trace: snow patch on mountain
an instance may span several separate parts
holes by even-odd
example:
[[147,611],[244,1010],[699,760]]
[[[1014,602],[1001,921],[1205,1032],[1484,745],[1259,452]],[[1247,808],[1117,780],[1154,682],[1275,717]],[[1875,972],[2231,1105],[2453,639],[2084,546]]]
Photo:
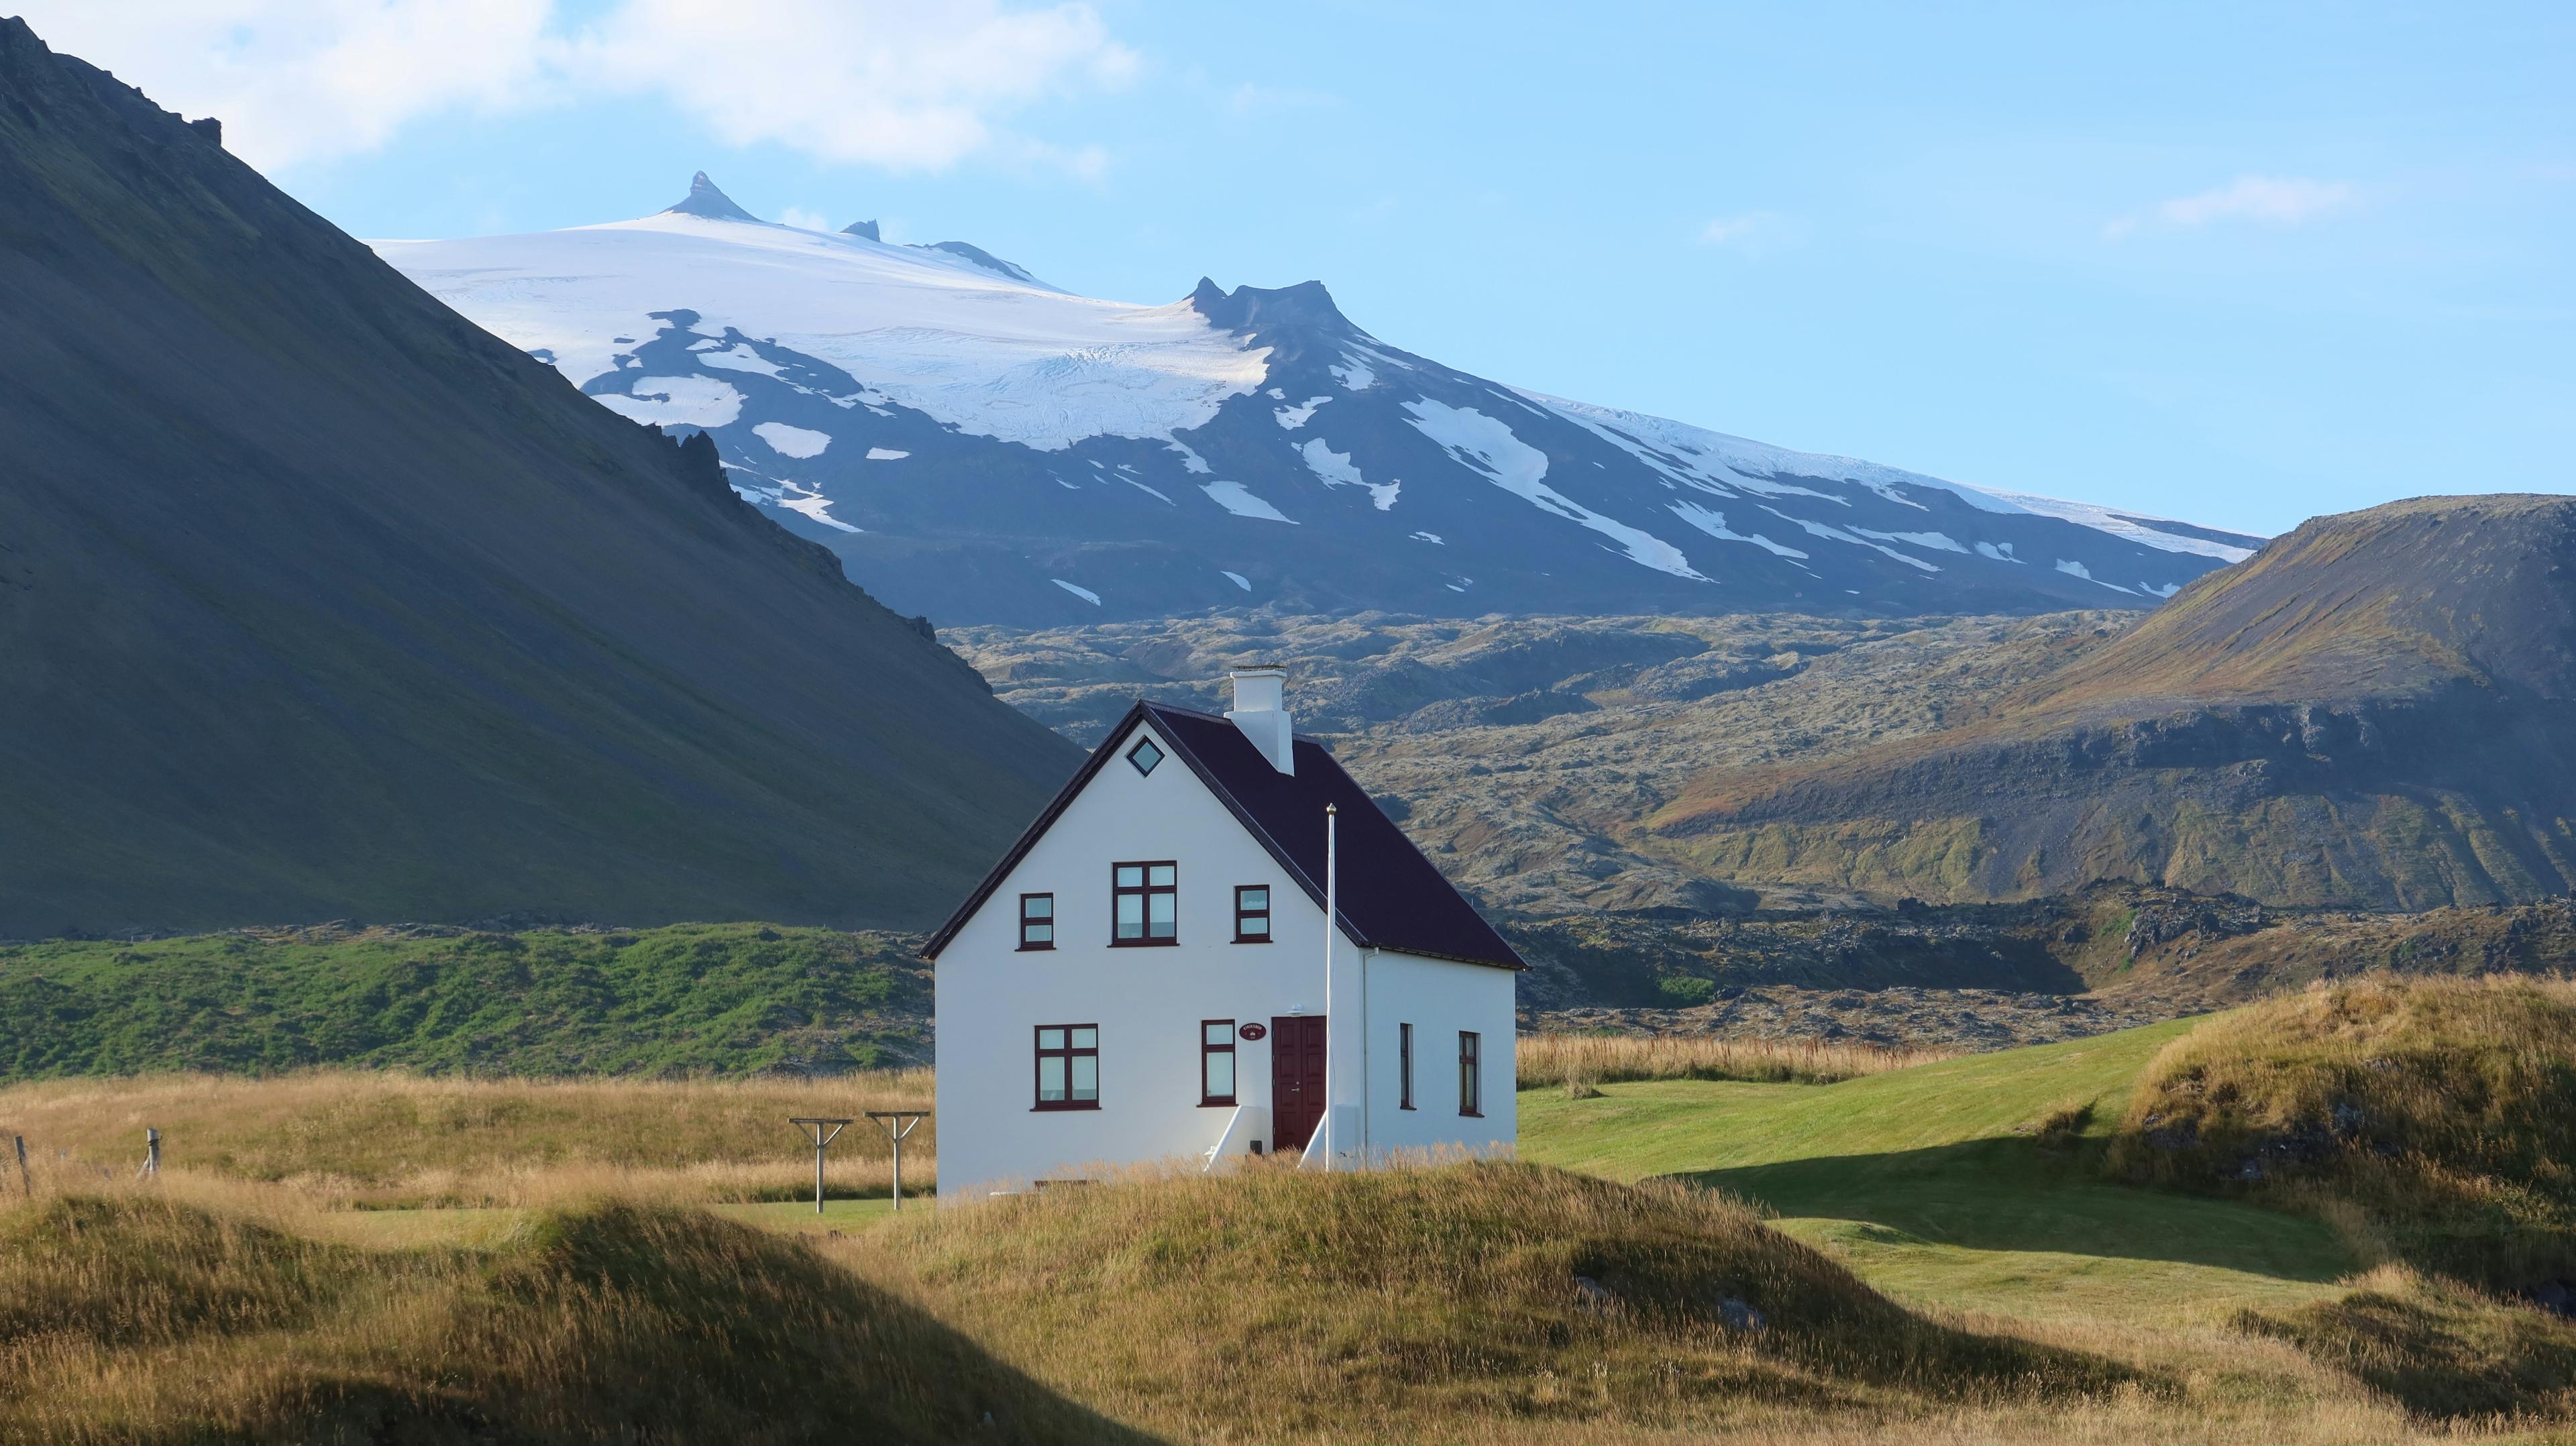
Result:
[[1889,501],[1918,508],[1923,504],[1906,494],[1908,489],[1921,488],[1951,493],[1981,511],[2016,514],[2028,510],[1992,492],[1921,474],[1845,457],[1798,452],[1662,418],[1525,391],[1520,395],[1602,436],[1674,480],[1706,489],[1743,491],[1769,496],[1803,496],[1848,501],[1783,479],[1802,478],[1858,485]]
[[1284,406],[1274,409],[1274,415],[1282,429],[1295,430],[1303,426],[1314,414],[1319,407],[1333,399],[1329,396],[1308,398],[1304,403],[1292,406]]
[[1102,604],[1101,596],[1094,591],[1062,579],[1049,579],[1056,586],[1096,607]]
[[909,457],[913,454],[907,450],[878,447],[870,447],[866,454],[866,461],[882,461],[901,460]]
[[774,378],[782,377],[784,368],[764,357],[748,342],[739,342],[727,347],[720,338],[696,344],[691,348],[699,364]]
[[1455,408],[1427,397],[1403,404],[1417,430],[1446,449],[1452,457],[1514,495],[1620,542],[1631,561],[1675,576],[1705,581],[1679,549],[1659,538],[1575,503],[1544,483],[1548,462],[1545,454],[1520,441],[1506,424],[1473,408]]
[[1401,480],[1380,484],[1369,484],[1351,459],[1351,453],[1335,453],[1322,438],[1308,440],[1298,451],[1310,471],[1328,486],[1349,486],[1362,488],[1370,493],[1375,510],[1390,511],[1395,504],[1401,487]]
[[2021,493],[1974,489],[2011,503],[2022,510],[2055,517],[2165,551],[2203,555],[2234,563],[2251,556],[2263,539],[2225,532],[2217,537],[2203,535],[2216,530],[2136,512]]
[[2061,559],[2056,562],[2057,570],[2121,593],[2135,595],[2135,590],[2094,576],[2083,562]]
[[1942,570],[1938,565],[1835,526],[1789,515],[1766,505],[1763,510],[1769,511],[1814,536],[1872,549],[1893,559],[1924,571],[1936,573]]
[[1849,530],[1860,536],[1888,542],[1896,542],[1966,554],[1970,550],[1941,532],[1883,532],[1855,526]]
[[635,421],[662,426],[720,427],[731,424],[738,417],[745,397],[738,389],[718,379],[699,376],[650,376],[636,378],[626,394],[600,393],[594,399]]
[[1268,502],[1251,493],[1243,484],[1230,480],[1216,480],[1201,484],[1201,490],[1229,512],[1239,516],[1280,522],[1294,523]]
[[776,422],[765,422],[754,425],[752,431],[781,455],[797,459],[808,459],[824,454],[832,439],[829,433]]
[[1670,503],[1670,510],[1684,521],[1715,539],[1752,544],[1783,558],[1795,560],[1808,559],[1808,553],[1775,542],[1761,534],[1740,534],[1728,528],[1723,513],[1706,508],[1691,499],[1680,499]]

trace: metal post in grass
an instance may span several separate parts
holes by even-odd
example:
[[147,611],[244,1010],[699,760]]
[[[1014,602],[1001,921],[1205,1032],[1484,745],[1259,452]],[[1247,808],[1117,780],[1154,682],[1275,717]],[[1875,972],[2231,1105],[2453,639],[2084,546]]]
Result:
[[162,1138],[158,1129],[147,1127],[146,1158],[137,1173],[137,1179],[156,1178],[160,1170]]
[[932,1111],[868,1111],[865,1116],[887,1130],[893,1151],[892,1180],[892,1208],[899,1212],[901,1201],[901,1143],[920,1123],[931,1115]]
[[28,1198],[32,1198],[32,1177],[28,1163],[27,1148],[23,1135],[13,1135],[17,1164],[22,1182],[22,1189]]
[[791,1123],[803,1128],[815,1146],[815,1208],[818,1215],[824,1213],[825,1167],[825,1150],[829,1143],[853,1120],[848,1118],[831,1119],[823,1118],[792,1118]]

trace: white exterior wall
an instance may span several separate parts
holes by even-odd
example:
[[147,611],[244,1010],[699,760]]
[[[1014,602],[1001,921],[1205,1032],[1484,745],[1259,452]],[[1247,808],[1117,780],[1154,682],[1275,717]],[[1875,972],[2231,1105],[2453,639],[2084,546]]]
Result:
[[[1199,1157],[1225,1137],[1227,1156],[1269,1139],[1270,1040],[1235,1042],[1240,1110],[1199,1106],[1200,1023],[1213,1018],[1267,1024],[1276,1015],[1323,1013],[1322,911],[1148,724],[1133,733],[941,953],[935,967],[940,1195],[949,1201],[1134,1163]],[[1515,1143],[1512,970],[1377,952],[1368,961],[1367,1138],[1373,1152],[1453,1146],[1507,1150]],[[1178,943],[1168,947],[1110,947],[1113,862],[1178,861]],[[1039,1025],[1096,1024],[1100,1027],[1100,1108],[1036,1111],[1033,1032]],[[1332,1084],[1346,1127],[1356,1125],[1364,1087],[1359,1053],[1361,952],[1337,931]],[[1484,1118],[1461,1118],[1457,1106],[1457,1031],[1484,1035]],[[1232,944],[1235,885],[1272,888],[1273,943]],[[1056,948],[1018,951],[1018,895],[1054,894]],[[1416,1110],[1397,1108],[1397,1023],[1416,1025]],[[1143,735],[1168,755],[1150,777],[1140,776],[1123,755]]]
[[[1365,1142],[1370,1159],[1459,1145],[1484,1151],[1508,1150],[1516,1144],[1514,973],[1507,970],[1375,950],[1365,958],[1366,1078],[1353,1078],[1360,1068],[1355,1053],[1347,1062],[1348,1073],[1335,1081],[1339,1097],[1357,1106],[1365,1095]],[[1478,1032],[1483,1049],[1482,1118],[1463,1117],[1459,1111],[1459,1032]],[[1336,984],[1337,1025],[1346,1023],[1353,1038],[1362,1028],[1362,1008],[1343,999],[1344,980],[1357,996],[1361,969],[1354,949]],[[1413,1110],[1402,1109],[1400,1024],[1414,1025]],[[1350,1153],[1356,1142],[1336,1140],[1336,1151]]]

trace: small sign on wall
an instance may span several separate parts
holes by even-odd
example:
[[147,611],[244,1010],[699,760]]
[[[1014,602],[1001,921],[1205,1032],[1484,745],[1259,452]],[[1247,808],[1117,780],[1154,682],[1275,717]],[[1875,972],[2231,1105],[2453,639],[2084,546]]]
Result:
[[1266,1026],[1257,1022],[1248,1022],[1241,1025],[1237,1031],[1240,1038],[1246,1041],[1258,1041],[1266,1037],[1267,1031]]

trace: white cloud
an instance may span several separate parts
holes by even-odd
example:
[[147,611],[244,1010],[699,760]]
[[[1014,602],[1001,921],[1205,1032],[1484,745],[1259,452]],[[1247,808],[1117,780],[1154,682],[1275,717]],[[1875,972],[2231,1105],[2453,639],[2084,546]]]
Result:
[[225,121],[227,147],[257,165],[280,166],[374,149],[410,119],[441,112],[490,113],[544,103],[552,90],[544,55],[550,5],[540,0],[123,0],[18,0],[18,12],[50,47],[109,69],[165,106],[193,117],[213,113]]
[[1121,85],[1136,68],[1133,53],[1111,40],[1097,13],[1083,3],[1007,10],[995,0],[660,0],[627,0],[573,40],[566,68],[590,85],[665,95],[730,144],[778,143],[827,161],[867,163],[895,170],[939,169],[996,143],[998,116],[1040,97],[1072,88]]
[[779,217],[780,224],[809,231],[828,232],[835,229],[826,216],[791,205],[783,209]]
[[2351,205],[2356,198],[2355,188],[2347,182],[2245,175],[2223,186],[2192,195],[2170,199],[2144,213],[2115,219],[2103,228],[2106,239],[2120,239],[2151,223],[2172,229],[2197,229],[2217,222],[2238,220],[2290,226]]
[[1700,245],[1733,247],[1754,254],[1766,253],[1794,243],[1799,237],[1798,226],[1788,218],[1773,212],[1760,210],[1709,220],[1695,236]]
[[231,150],[268,169],[376,150],[408,123],[448,114],[493,115],[639,94],[664,99],[729,144],[776,143],[827,161],[905,170],[940,169],[983,151],[1092,174],[1104,163],[1096,147],[1046,145],[1014,137],[1003,124],[1018,108],[1050,95],[1124,84],[1137,64],[1087,3],[1013,7],[991,0],[618,0],[588,23],[572,26],[554,0],[57,0],[17,0],[16,8],[51,47],[103,66],[183,114],[221,116]]

